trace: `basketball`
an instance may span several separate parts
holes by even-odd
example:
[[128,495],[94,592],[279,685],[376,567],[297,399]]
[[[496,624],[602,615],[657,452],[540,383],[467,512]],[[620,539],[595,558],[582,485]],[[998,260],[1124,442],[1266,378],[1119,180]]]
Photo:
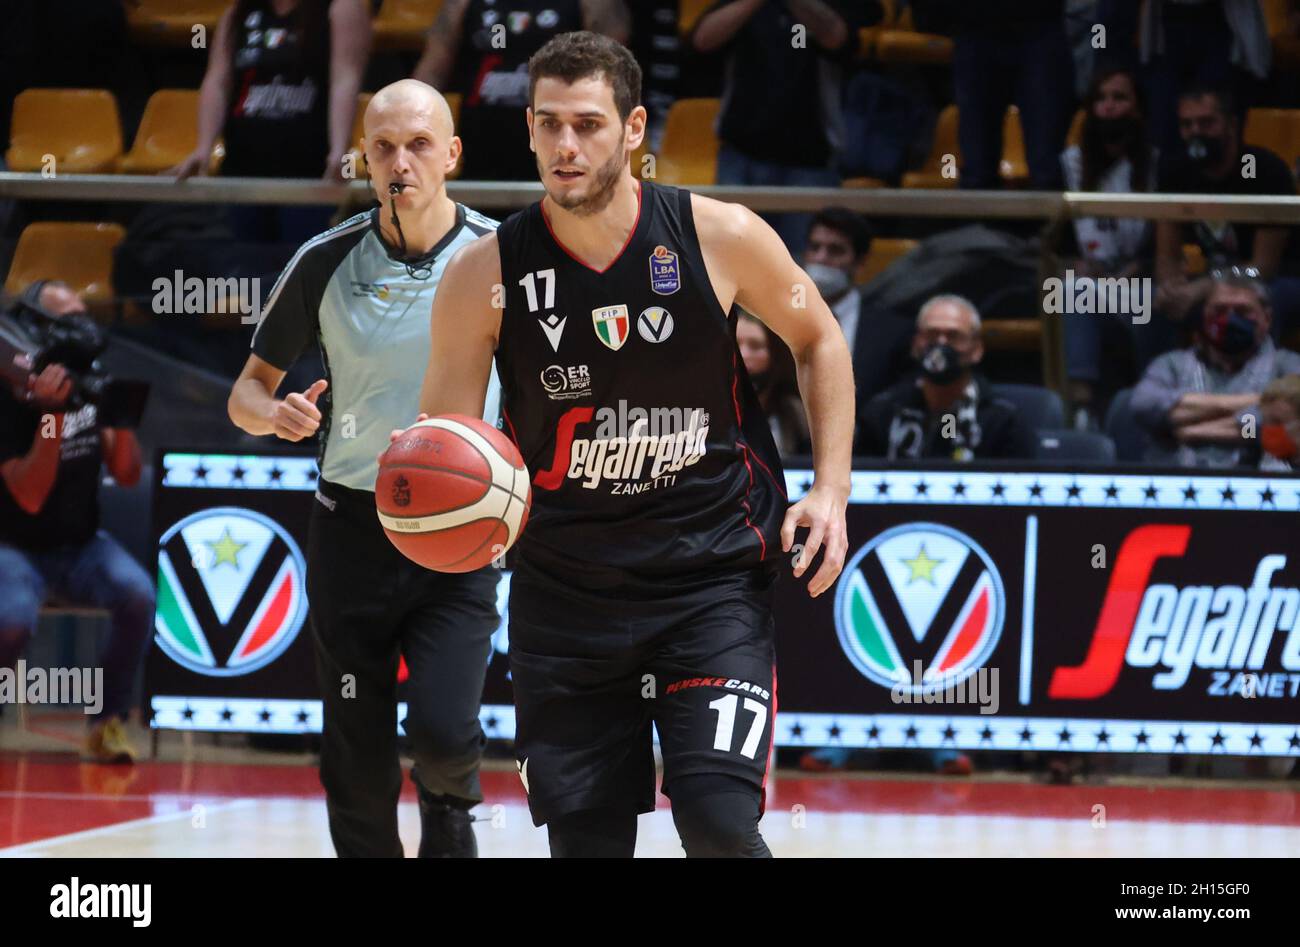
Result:
[[487,565],[511,547],[523,531],[531,503],[529,474],[517,449],[505,435],[477,417],[444,414],[416,423],[404,431],[381,456],[375,488],[377,512],[389,540],[409,559],[433,571],[458,573],[472,571]]

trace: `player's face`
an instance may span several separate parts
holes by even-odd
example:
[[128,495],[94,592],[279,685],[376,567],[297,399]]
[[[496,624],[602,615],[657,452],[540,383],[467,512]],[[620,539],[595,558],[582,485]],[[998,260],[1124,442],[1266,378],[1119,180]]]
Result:
[[611,84],[599,75],[568,83],[552,78],[542,78],[536,84],[533,107],[528,110],[531,149],[535,152],[540,178],[550,198],[561,207],[583,216],[598,213],[609,204],[620,176],[627,173],[628,155],[639,145],[644,133],[645,111],[639,106],[633,110],[626,124],[619,119]]
[[460,154],[460,140],[450,133],[445,121],[439,121],[434,108],[406,106],[387,109],[368,117],[364,144],[369,173],[376,196],[385,207],[390,202],[389,185],[394,182],[406,185],[395,199],[400,211],[416,211],[431,204],[445,184],[447,174],[454,170]]

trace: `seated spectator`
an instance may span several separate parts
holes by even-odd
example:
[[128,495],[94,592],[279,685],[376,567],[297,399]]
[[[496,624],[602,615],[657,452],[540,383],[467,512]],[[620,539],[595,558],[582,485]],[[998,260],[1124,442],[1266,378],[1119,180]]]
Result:
[[762,409],[769,422],[777,448],[782,456],[810,453],[811,447],[806,415],[799,393],[795,363],[788,347],[759,320],[742,309],[737,322],[736,335],[738,347]]
[[514,0],[498,9],[491,0],[445,0],[426,40],[424,51],[411,76],[444,93],[460,93],[463,97],[456,130],[463,143],[462,180],[537,181],[536,155],[531,151],[526,111],[530,103],[528,60],[552,38],[563,33],[582,30],[602,33],[626,45],[630,37],[631,20],[623,0]]
[[919,375],[904,380],[870,400],[860,421],[856,453],[892,459],[945,459],[967,461],[978,458],[1033,458],[1036,448],[1034,433],[1022,420],[1013,404],[994,396],[988,382],[975,371],[983,356],[979,314],[972,302],[955,295],[939,295],[925,302],[918,314],[912,352],[920,368]]
[[[331,183],[345,180],[344,157],[350,146],[358,92],[368,60],[371,35],[370,19],[364,0],[237,0],[219,19],[200,92],[197,148],[185,161],[171,170],[179,179],[206,174],[211,151],[219,136],[224,140],[225,155],[219,172],[225,177],[321,178]],[[232,208],[232,221],[239,240],[297,243],[326,228],[332,210],[312,206],[238,205]]]
[[[153,629],[155,599],[153,579],[99,524],[98,494],[102,461],[117,482],[129,487],[139,480],[141,469],[140,448],[131,430],[102,427],[95,404],[72,405],[74,383],[64,365],[51,364],[37,375],[29,376],[25,390],[0,389],[0,603],[0,667],[14,667],[36,627],[39,611],[49,590],[71,604],[108,609],[112,620],[111,635],[102,643],[98,661],[103,670],[102,704],[91,720],[84,753],[87,761],[129,764],[136,757],[121,725],[131,701],[136,676]],[[30,287],[25,297],[59,319],[86,315],[85,305],[66,284],[48,281]]]
[[873,311],[864,309],[862,294],[853,281],[870,248],[872,232],[862,217],[842,207],[827,207],[813,217],[802,264],[844,332],[853,361],[859,411],[868,399],[912,371],[910,347],[913,328],[911,320],[889,310]]
[[1259,467],[1264,470],[1300,471],[1300,376],[1294,374],[1275,379],[1266,386],[1260,397],[1260,425],[1258,443],[1260,450]]
[[[1155,159],[1146,135],[1146,113],[1134,71],[1120,66],[1097,70],[1085,95],[1082,144],[1069,146],[1060,157],[1067,190],[1112,193],[1148,192],[1155,188]],[[1112,277],[1125,279],[1149,274],[1154,228],[1145,218],[1100,218],[1082,217],[1073,219],[1073,245],[1066,249],[1066,265],[1077,277],[1094,278]],[[1130,316],[1068,313],[1063,316],[1065,354],[1071,404],[1077,410],[1075,427],[1098,428],[1094,404],[1101,375],[1101,352],[1107,336],[1121,333],[1127,345],[1148,338]],[[1150,360],[1139,357],[1139,371]]]
[[[726,53],[726,73],[718,131],[720,142],[716,180],[718,185],[821,187],[838,187],[841,179],[836,169],[839,150],[843,147],[843,118],[841,108],[841,71],[856,53],[858,29],[882,18],[879,0],[718,0],[698,19],[691,36],[692,49],[700,53]],[[796,259],[802,250],[811,218],[806,214],[781,214],[767,217]],[[806,26],[806,46],[791,42],[795,24]]]
[[[1295,183],[1287,164],[1269,149],[1243,145],[1241,126],[1231,95],[1205,87],[1196,87],[1185,92],[1178,100],[1179,128],[1183,146],[1180,152],[1160,154],[1158,185],[1160,192],[1233,195],[1295,195]],[[1183,268],[1183,244],[1198,244],[1210,269],[1240,265],[1253,267],[1265,282],[1273,282],[1283,268],[1289,233],[1285,227],[1218,220],[1193,222],[1161,221],[1157,223],[1157,308],[1176,323],[1181,323],[1205,297],[1212,283],[1208,277],[1189,279]],[[1276,316],[1286,318],[1293,304],[1278,298]],[[1153,319],[1147,331],[1158,325]]]
[[1260,426],[1257,407],[1262,389],[1275,378],[1300,372],[1300,354],[1277,348],[1269,334],[1272,312],[1266,287],[1259,281],[1239,272],[1217,273],[1191,346],[1161,355],[1153,361],[1132,394],[1131,408],[1137,421],[1151,433],[1153,440],[1145,459],[1184,466],[1227,467],[1244,462],[1250,445],[1242,434]]

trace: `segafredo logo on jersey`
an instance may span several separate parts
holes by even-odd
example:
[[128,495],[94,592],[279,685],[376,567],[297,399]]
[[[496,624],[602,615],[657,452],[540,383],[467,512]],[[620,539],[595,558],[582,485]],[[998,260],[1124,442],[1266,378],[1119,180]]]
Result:
[[306,618],[305,563],[297,544],[280,525],[260,513],[236,507],[219,507],[189,515],[169,528],[161,537],[158,562],[158,600],[155,622],[157,643],[175,662],[197,673],[210,676],[238,676],[258,670],[276,659],[293,641]]
[[536,472],[533,482],[538,489],[556,490],[568,479],[580,481],[583,488],[594,490],[608,485],[612,494],[631,495],[675,484],[677,472],[698,462],[706,453],[710,414],[701,408],[631,407],[622,399],[616,408],[573,407],[562,415],[557,425],[556,446],[550,467]]
[[[899,694],[916,695],[954,686],[978,670],[992,654],[1003,627],[1006,595],[1001,576],[987,553],[967,535],[944,525],[922,522],[894,527],[873,538],[851,558],[839,582],[835,605],[835,618],[839,642],[852,664],[868,679]],[[913,671],[918,661],[922,670],[919,677]]]
[[[1153,690],[1177,690],[1185,685],[1194,667],[1210,671],[1207,689],[1209,696],[1296,696],[1300,680],[1300,634],[1300,588],[1273,582],[1287,565],[1288,555],[1268,551],[1254,559],[1242,556],[1224,557],[1221,550],[1206,550],[1201,558],[1217,574],[1227,571],[1238,574],[1238,582],[1220,585],[1151,582],[1152,572],[1161,560],[1178,559],[1183,567],[1192,532],[1190,525],[1161,524],[1138,527],[1128,534],[1118,552],[1090,644],[1082,665],[1055,668],[1047,696],[1058,699],[1091,699],[1105,695],[1115,686],[1124,667],[1160,670],[1150,678]],[[1240,584],[1249,574],[1250,585]]]

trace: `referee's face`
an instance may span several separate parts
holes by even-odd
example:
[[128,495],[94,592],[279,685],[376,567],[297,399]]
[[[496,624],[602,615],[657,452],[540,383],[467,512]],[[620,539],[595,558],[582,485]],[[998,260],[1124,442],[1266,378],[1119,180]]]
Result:
[[[452,134],[451,126],[432,105],[407,101],[396,103],[366,116],[364,147],[368,169],[376,196],[385,207],[394,198],[401,212],[416,212],[430,206],[444,187],[447,174],[454,169],[460,155],[460,140]],[[400,194],[393,198],[389,196],[389,184],[404,184]]]

